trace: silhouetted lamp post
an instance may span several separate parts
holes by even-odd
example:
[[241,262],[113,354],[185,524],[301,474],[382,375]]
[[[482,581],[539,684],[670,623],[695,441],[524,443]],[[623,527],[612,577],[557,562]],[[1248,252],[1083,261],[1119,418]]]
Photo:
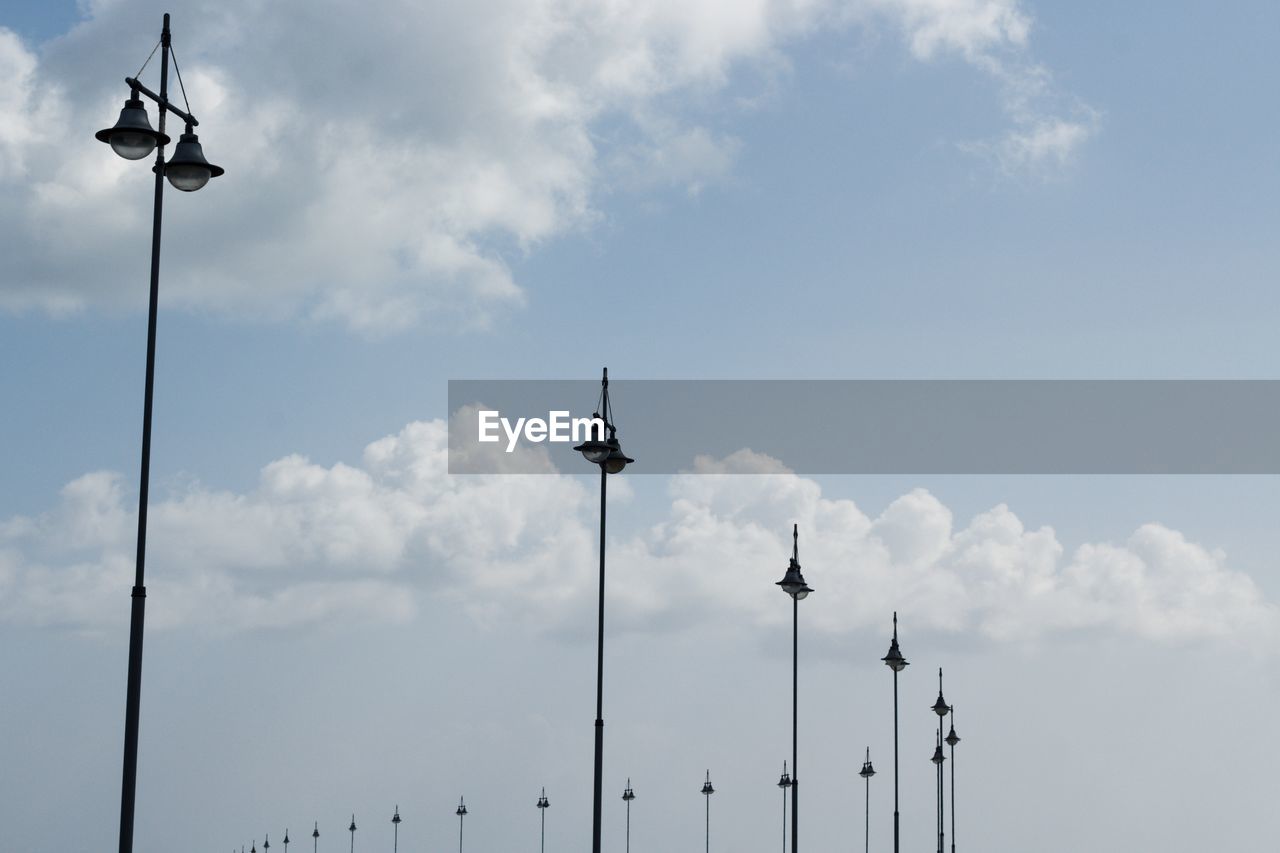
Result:
[[629,778],[628,779],[622,797],[626,805],[626,853],[629,853],[630,808],[632,800],[634,800],[636,796],[631,786]]
[[932,708],[938,718],[937,744],[933,761],[937,767],[937,803],[938,853],[943,853],[945,845],[945,811],[943,797],[943,781],[944,777],[942,764],[945,760],[942,750],[942,743],[943,739],[942,728],[943,718],[948,714],[949,709],[943,696],[942,683],[942,669],[939,667],[939,694]]
[[710,781],[708,768],[706,772],[706,779],[700,792],[705,796],[706,806],[706,851],[709,853],[709,809],[710,797],[715,791]]
[[313,839],[313,853],[316,853],[318,846],[318,839],[320,835],[318,831],[318,822],[315,822],[312,835]]
[[875,771],[869,756],[869,746],[866,752],[866,757],[859,774],[865,781],[865,825],[864,829],[865,839],[865,850],[869,853],[869,782],[871,777],[875,775]]
[[[160,93],[156,94],[132,77],[124,78],[131,91],[115,125],[94,134],[126,160],[140,160],[156,150],[153,206],[149,304],[135,577],[132,592],[119,844],[119,853],[131,853],[133,840],[145,600],[145,557],[154,380],[155,352],[163,189],[166,176],[176,189],[194,192],[225,170],[206,161],[194,129],[198,122],[193,115],[168,102],[168,70],[172,53],[169,14],[164,15],[160,40],[161,56]],[[168,112],[184,120],[186,128],[167,163],[164,157],[164,147],[171,139],[164,131]],[[140,95],[144,95],[159,106],[158,129],[152,129]]]
[[285,853],[287,853],[288,847],[290,841],[287,827],[283,839],[283,844],[285,849]]
[[791,853],[798,853],[798,680],[798,601],[804,598],[813,591],[805,582],[798,559],[798,523],[793,528],[793,554],[783,579],[776,584],[793,599],[793,742],[791,793],[792,797],[792,844]]
[[893,672],[894,737],[894,853],[899,853],[899,782],[898,725],[898,675],[909,663],[902,655],[899,648],[897,633],[897,616],[895,611],[893,617],[893,633],[890,647],[886,656],[882,660]]
[[468,813],[467,808],[462,797],[460,797],[460,803],[455,813],[459,818],[459,853],[462,853],[463,845],[463,820]]
[[349,831],[351,836],[351,853],[353,853],[354,849],[354,834],[357,829],[353,814],[349,827]]
[[792,781],[790,776],[787,771],[787,765],[784,759],[784,768],[777,784],[782,792],[782,849],[783,853],[786,851],[786,809],[787,791],[792,785]]
[[597,694],[595,729],[592,853],[601,853],[601,839],[603,738],[602,700],[603,694],[604,597],[605,581],[606,527],[606,505],[607,475],[621,472],[626,465],[634,461],[622,452],[617,438],[609,394],[607,368],[603,370],[601,393],[596,412],[593,417],[602,420],[608,436],[597,434],[573,449],[583,454],[587,461],[599,465],[601,474],[598,623]]
[[401,818],[398,813],[398,804],[397,804],[391,821],[393,825],[393,853],[398,853],[398,827],[401,822]]
[[950,729],[945,739],[946,743],[950,746],[951,768],[951,818],[952,838],[951,847],[952,853],[955,851],[955,822],[956,818],[955,801],[955,762],[954,753],[955,745],[959,743],[961,739],[956,733],[954,725],[954,704],[950,708]]
[[546,810],[549,806],[549,802],[545,794],[545,787],[544,787],[538,800],[536,805],[540,812],[541,818],[541,841],[540,850],[545,851],[545,822]]
[[264,853],[269,850],[270,845],[269,842],[269,834],[264,835]]

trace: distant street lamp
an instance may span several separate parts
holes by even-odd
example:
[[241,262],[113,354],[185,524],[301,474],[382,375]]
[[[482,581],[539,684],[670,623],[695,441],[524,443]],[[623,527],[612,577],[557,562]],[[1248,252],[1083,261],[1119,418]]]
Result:
[[549,802],[545,794],[545,788],[544,786],[536,805],[540,812],[541,820],[541,843],[540,850],[545,853],[545,822],[546,810],[549,806]]
[[626,853],[629,853],[630,815],[631,802],[635,799],[635,794],[631,786],[630,779],[628,778],[622,797],[626,805]]
[[[119,843],[119,853],[131,853],[133,840],[141,685],[141,668],[146,591],[144,582],[152,420],[163,189],[165,176],[179,191],[195,191],[225,170],[206,161],[194,129],[198,122],[189,111],[184,111],[168,101],[168,72],[172,51],[169,14],[164,15],[160,39],[161,57],[160,93],[156,94],[132,77],[124,79],[131,92],[115,126],[96,132],[96,138],[108,144],[123,159],[139,160],[156,150],[153,209],[147,349],[145,377],[135,581],[132,592]],[[171,139],[164,131],[168,112],[184,120],[187,127],[168,162],[164,157],[164,147]],[[139,95],[144,95],[159,106],[158,130],[152,128]]]
[[609,435],[596,434],[583,443],[574,447],[588,462],[599,465],[601,475],[598,620],[597,693],[595,728],[593,816],[592,853],[601,853],[601,839],[603,744],[603,683],[604,609],[606,530],[606,505],[607,475],[621,472],[626,465],[634,461],[622,452],[617,438],[609,394],[607,368],[603,370],[601,393],[594,418],[601,420]]
[[793,737],[792,774],[792,840],[791,853],[798,853],[798,658],[798,601],[804,598],[813,591],[804,580],[798,560],[798,523],[793,528],[793,554],[783,579],[776,584],[793,599],[793,722],[792,731]]
[[455,813],[459,818],[459,853],[462,853],[463,845],[463,820],[468,812],[462,797],[460,797],[460,803]]
[[787,771],[787,765],[784,759],[784,768],[777,784],[782,792],[782,852],[786,853],[786,813],[787,791],[793,784],[790,776]]
[[349,826],[349,830],[351,837],[351,853],[353,853],[354,849],[354,834],[357,828],[356,824],[354,820],[354,813]]
[[952,831],[951,852],[955,853],[955,822],[956,818],[955,799],[955,764],[954,749],[961,739],[956,733],[954,725],[954,704],[950,708],[950,729],[945,739],[946,743],[950,746],[951,758],[951,825]]
[[285,853],[288,853],[288,846],[290,842],[288,831],[287,827],[285,833],[283,840],[283,844],[285,849]]
[[393,825],[393,853],[398,853],[398,827],[401,822],[401,818],[398,813],[398,804],[397,804],[391,821]]
[[264,835],[264,853],[269,850],[270,846],[269,841],[269,834]]
[[895,611],[893,615],[893,633],[890,647],[888,652],[882,660],[893,672],[894,739],[894,853],[899,853],[899,782],[898,725],[898,675],[909,663],[902,655],[899,648],[897,633],[897,616]]
[[866,752],[866,757],[859,774],[864,779],[866,791],[865,796],[865,826],[864,830],[865,838],[865,850],[869,853],[869,782],[871,777],[875,775],[875,771],[869,756],[869,746]]
[[709,853],[709,809],[710,797],[715,791],[710,781],[708,768],[706,775],[706,780],[701,790],[706,802],[706,851]]
[[318,839],[320,835],[318,831],[318,822],[319,821],[315,822],[312,835],[313,839],[313,853],[316,853],[318,846]]
[[942,752],[943,735],[942,730],[942,722],[950,710],[945,701],[942,688],[942,669],[939,667],[939,695],[932,708],[938,718],[937,744],[933,761],[937,769],[937,816],[938,844],[937,853],[943,853],[945,846],[945,811],[943,797],[944,782],[943,765],[945,758]]

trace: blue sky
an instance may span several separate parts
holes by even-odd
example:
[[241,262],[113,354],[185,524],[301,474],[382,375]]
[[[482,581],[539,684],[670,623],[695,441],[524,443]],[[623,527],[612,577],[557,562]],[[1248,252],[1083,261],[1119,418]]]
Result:
[[[494,3],[483,8],[379,2],[357,19],[340,6],[173,3],[174,41],[207,155],[228,172],[196,195],[166,194],[153,477],[157,524],[144,686],[138,850],[189,836],[222,850],[316,820],[334,844],[352,809],[372,834],[399,802],[404,840],[447,841],[457,794],[466,793],[477,844],[507,848],[534,838],[538,787],[549,788],[548,843],[579,844],[589,827],[592,481],[563,477],[537,488],[461,487],[430,467],[436,434],[448,378],[630,377],[653,378],[1274,378],[1277,374],[1276,130],[1275,4],[1055,4],[1009,0],[634,4]],[[883,839],[888,771],[883,667],[888,611],[903,611],[916,705],[932,703],[929,668],[945,664],[962,736],[960,839],[995,850],[1242,847],[1263,838],[1261,709],[1280,697],[1274,653],[1279,588],[1274,478],[706,478],[698,482],[628,473],[611,517],[618,556],[606,704],[608,790],[631,775],[652,822],[636,829],[668,849],[700,841],[702,770],[713,770],[713,842],[748,849],[787,749],[785,602],[772,602],[791,520],[810,531],[814,661],[806,674],[809,841],[842,844],[862,748],[872,745]],[[150,174],[95,142],[157,36],[161,7],[125,0],[108,4],[9,4],[0,22],[0,357],[1,369],[0,608],[6,731],[25,733],[0,745],[0,825],[24,848],[47,847],[48,822],[77,812],[63,847],[92,850],[115,834],[128,589],[111,585],[128,558],[141,409]],[[929,767],[911,765],[912,839],[929,842]],[[661,583],[700,577],[690,594],[665,601]],[[1070,795],[1090,817],[1066,824],[1057,805]],[[927,717],[912,721],[922,760],[930,749]],[[1047,565],[1053,592],[1043,613],[1035,584]],[[1010,791],[1009,777],[1042,779],[1043,789]]]

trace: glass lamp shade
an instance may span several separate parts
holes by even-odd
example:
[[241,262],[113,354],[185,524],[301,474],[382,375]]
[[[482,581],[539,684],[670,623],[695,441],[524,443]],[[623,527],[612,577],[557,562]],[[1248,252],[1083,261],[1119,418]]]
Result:
[[215,165],[208,163],[204,156],[197,135],[193,133],[184,133],[175,147],[174,153],[167,163],[165,169],[165,174],[172,186],[180,191],[193,192],[203,187],[211,178],[222,175],[225,170]]
[[713,787],[710,782],[706,782],[702,788],[701,793],[705,795],[710,795],[715,792]]
[[783,773],[778,782],[778,787],[785,789],[791,787],[792,783],[788,773]]
[[945,759],[940,745],[935,747],[935,752],[931,760],[936,765],[941,765]]
[[802,600],[813,590],[807,585],[801,573],[799,564],[793,558],[783,579],[776,584],[795,600]]
[[859,774],[862,778],[868,779],[875,775],[875,771],[870,761],[865,762]]
[[95,134],[95,138],[110,145],[117,154],[126,160],[137,160],[146,157],[156,148],[157,144],[163,145],[169,143],[169,137],[152,128],[142,101],[136,98],[129,98],[122,109],[118,121],[113,127],[101,130]]
[[892,640],[888,654],[881,660],[895,672],[900,672],[909,664],[901,654],[896,638]]
[[932,708],[939,717],[945,716],[950,710],[941,693],[940,693],[938,698],[932,707]]
[[629,463],[634,462],[634,459],[628,457],[621,451],[620,444],[616,438],[611,438],[607,441],[610,447],[610,451],[604,461],[605,470],[610,474],[615,474],[621,472]]
[[948,736],[945,739],[946,743],[953,747],[960,742],[961,738],[956,733],[953,726],[949,730]]
[[598,440],[590,440],[572,448],[576,451],[582,453],[585,459],[592,464],[599,464],[605,462],[609,456],[612,449],[607,442]]

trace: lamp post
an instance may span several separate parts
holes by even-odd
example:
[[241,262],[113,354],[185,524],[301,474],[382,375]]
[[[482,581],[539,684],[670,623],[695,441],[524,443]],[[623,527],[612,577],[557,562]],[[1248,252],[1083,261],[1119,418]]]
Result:
[[318,846],[318,839],[320,835],[318,831],[318,820],[314,825],[312,836],[313,840],[313,853],[316,853]]
[[632,789],[629,777],[622,796],[626,806],[626,853],[629,853],[630,815],[631,800],[634,800],[636,795]]
[[549,806],[549,802],[545,794],[545,788],[544,786],[536,805],[540,812],[541,818],[541,842],[540,849],[545,853],[545,820],[546,810]]
[[942,668],[939,668],[939,695],[932,708],[938,717],[938,723],[937,744],[933,760],[936,766],[937,776],[937,816],[938,844],[937,853],[943,853],[945,845],[945,811],[943,797],[943,763],[945,759],[942,750],[943,735],[942,730],[942,720],[950,712],[943,696],[942,683]]
[[791,853],[798,853],[798,760],[797,756],[798,732],[798,601],[804,598],[813,591],[805,582],[798,559],[798,523],[793,528],[793,554],[783,579],[776,584],[793,599],[793,728],[792,781],[791,789],[792,797],[792,812]]
[[792,787],[792,781],[790,776],[787,771],[787,765],[784,759],[784,768],[777,784],[782,792],[782,852],[786,853],[786,810],[787,790]]
[[401,819],[398,813],[398,804],[397,804],[391,821],[393,825],[393,853],[398,853],[398,829]]
[[459,818],[459,853],[462,853],[463,845],[463,818],[469,813],[462,797],[460,797],[460,803],[455,813]]
[[955,821],[956,817],[955,802],[955,762],[954,753],[955,745],[959,743],[961,739],[956,733],[954,726],[954,704],[950,708],[950,729],[945,739],[946,743],[950,746],[951,758],[951,825],[952,833],[951,852],[955,852]]
[[289,853],[287,849],[290,842],[288,831],[287,827],[285,833],[283,840],[283,844],[285,849],[285,853]]
[[602,716],[603,694],[604,600],[605,576],[607,475],[621,472],[626,465],[634,461],[622,452],[617,438],[609,394],[607,367],[603,371],[601,392],[594,418],[600,420],[608,433],[607,439],[600,432],[573,449],[583,454],[587,461],[599,466],[601,475],[598,619],[597,692],[595,729],[592,853],[600,853],[601,841],[603,738],[603,721]]
[[893,615],[893,631],[891,643],[888,653],[882,659],[885,664],[890,667],[893,672],[894,743],[894,853],[899,853],[899,790],[898,719],[898,675],[909,663],[902,655],[899,648],[897,633],[897,616],[895,611]]
[[356,824],[354,820],[354,813],[349,826],[349,830],[351,837],[351,845],[350,847],[351,853],[353,853],[354,849],[354,834],[357,828]]
[[706,845],[705,850],[709,853],[709,809],[710,797],[715,791],[710,781],[708,768],[706,772],[706,779],[702,787],[701,792],[704,796],[706,803]]
[[[142,85],[136,78],[124,78],[131,92],[115,126],[96,132],[96,138],[110,145],[121,158],[138,161],[156,150],[153,207],[147,349],[145,375],[135,578],[132,594],[119,840],[119,853],[131,853],[133,842],[145,600],[145,561],[157,313],[163,191],[165,176],[176,189],[189,192],[200,189],[211,178],[221,175],[225,170],[206,161],[195,132],[196,117],[168,102],[168,72],[172,51],[169,14],[164,14],[161,36],[161,74],[159,95]],[[164,131],[168,112],[184,120],[186,128],[167,163],[164,156],[164,147],[171,139]],[[159,106],[158,129],[152,129],[140,95],[144,95]]]
[[268,851],[270,846],[269,841],[269,833],[264,836],[264,847],[263,849],[264,853]]
[[864,829],[865,841],[865,850],[869,853],[869,782],[871,777],[875,775],[875,771],[869,756],[869,746],[866,752],[866,757],[859,774],[864,780],[866,784],[865,803],[865,825]]

